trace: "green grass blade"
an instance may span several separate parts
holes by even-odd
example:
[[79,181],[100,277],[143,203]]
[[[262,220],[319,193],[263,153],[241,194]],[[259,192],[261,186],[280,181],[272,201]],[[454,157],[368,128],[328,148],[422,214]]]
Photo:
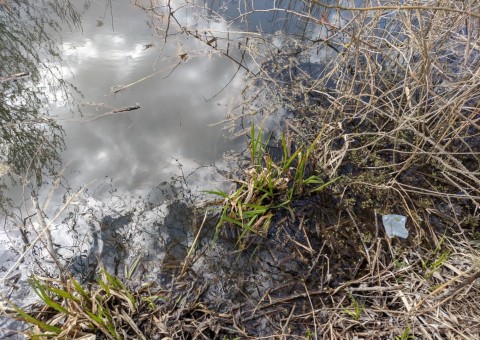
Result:
[[52,287],[48,287],[47,285],[46,289],[51,292],[65,299],[65,300],[69,300],[77,302],[78,302],[81,300],[76,297],[72,295],[68,292],[64,290],[58,288]]
[[105,269],[102,269],[102,271],[106,278],[108,282],[112,287],[122,290],[126,290],[124,284],[116,277],[107,272]]
[[290,200],[286,200],[282,202],[277,205],[273,206],[272,209],[277,209],[282,208],[290,204],[291,202]]
[[337,180],[341,178],[341,176],[338,177],[333,179],[327,182],[312,190],[311,193],[316,192],[323,190],[323,189],[331,184],[332,184],[337,181]]
[[231,217],[224,216],[223,218],[226,222],[237,225],[240,227],[244,226],[243,225],[242,222],[239,221],[235,219],[229,218]]
[[207,191],[202,191],[206,193],[215,195],[220,196],[225,198],[229,198],[229,195],[226,193],[222,191],[217,191],[205,190]]
[[32,288],[33,288],[35,292],[45,304],[61,313],[70,314],[67,310],[52,299],[50,298],[45,290],[44,286],[34,277],[32,277]]
[[111,335],[116,339],[120,339],[120,338],[115,328],[111,323],[107,323],[106,326]]
[[7,302],[24,320],[29,323],[34,324],[48,332],[52,332],[56,334],[60,334],[62,331],[60,328],[44,323],[30,315],[22,309],[11,302],[7,300]]
[[324,181],[322,180],[317,176],[313,175],[303,181],[305,185],[320,184],[324,184]]
[[297,149],[289,158],[284,160],[282,167],[283,171],[285,171],[290,167],[293,162],[298,156],[302,149],[301,150],[301,147]]
[[287,150],[287,142],[284,133],[281,133],[281,142],[283,154],[283,161],[285,162],[287,160],[289,152],[289,150]]
[[109,296],[111,295],[110,292],[110,288],[109,288],[107,283],[105,283],[100,277],[99,279],[98,277],[97,282],[102,288],[106,293],[108,297]]
[[69,276],[69,280],[71,284],[72,283],[76,291],[84,298],[88,301],[91,302],[90,296],[87,293],[75,279],[71,276]]
[[131,279],[136,271],[140,262],[140,261],[142,257],[140,254],[135,260],[131,266],[130,266],[126,272],[127,272],[127,279]]
[[248,224],[243,227],[242,232],[238,238],[237,244],[238,242],[239,244],[244,237],[245,237],[248,232],[255,233],[256,233],[255,230],[254,231],[252,227],[251,229],[251,225],[256,219],[255,217],[251,219],[251,220]]
[[101,325],[105,324],[104,323],[102,318],[96,315],[89,311],[86,311],[87,315],[94,321],[98,324]]
[[315,147],[316,144],[319,140],[323,134],[323,130],[326,128],[324,127],[318,134],[307,150],[306,157],[307,155],[307,159],[313,151]]

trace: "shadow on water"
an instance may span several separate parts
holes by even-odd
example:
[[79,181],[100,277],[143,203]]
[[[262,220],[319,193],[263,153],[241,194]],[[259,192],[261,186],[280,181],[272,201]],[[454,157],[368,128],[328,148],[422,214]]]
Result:
[[[82,281],[92,281],[100,265],[104,266],[109,272],[120,277],[126,277],[128,269],[136,259],[140,257],[139,277],[154,280],[164,285],[168,283],[173,275],[177,274],[187,253],[189,241],[192,237],[193,215],[193,209],[184,202],[179,201],[163,206],[161,211],[165,211],[165,217],[159,214],[154,217],[142,220],[142,225],[138,225],[138,214],[148,214],[148,207],[146,212],[129,211],[113,216],[103,216],[97,227],[92,220],[90,226],[92,233],[92,240],[87,252],[69,259],[71,272],[80,277]],[[141,238],[140,250],[132,246],[132,242],[136,242]]]
[[[200,197],[190,189],[187,180],[190,176],[195,177],[191,174],[186,178],[179,176],[152,189],[152,195],[143,196],[133,196],[129,193],[113,187],[111,183],[106,182],[92,191],[85,191],[74,204],[67,207],[63,220],[58,222],[52,233],[53,239],[59,241],[57,254],[70,272],[83,281],[91,281],[101,265],[119,277],[131,278],[130,267],[138,260],[140,265],[134,281],[149,280],[167,283],[171,275],[176,272],[186,253],[186,248],[191,241],[195,223],[193,202]],[[110,197],[97,199],[96,191],[108,192]]]

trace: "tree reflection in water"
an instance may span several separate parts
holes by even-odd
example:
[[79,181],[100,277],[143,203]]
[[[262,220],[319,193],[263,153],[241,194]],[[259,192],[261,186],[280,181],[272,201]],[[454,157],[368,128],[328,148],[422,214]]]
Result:
[[64,106],[66,110],[75,110],[72,93],[79,92],[61,78],[59,43],[59,33],[62,27],[80,27],[81,13],[89,7],[89,1],[82,2],[82,7],[74,7],[72,2],[60,0],[49,1],[45,0],[37,1],[15,0],[13,1],[0,1],[0,77],[0,170],[0,206],[3,211],[7,206],[6,190],[9,185],[21,183],[30,185],[34,188],[39,186],[49,177],[55,175],[60,162],[59,154],[64,147],[64,132],[50,112],[54,106]]

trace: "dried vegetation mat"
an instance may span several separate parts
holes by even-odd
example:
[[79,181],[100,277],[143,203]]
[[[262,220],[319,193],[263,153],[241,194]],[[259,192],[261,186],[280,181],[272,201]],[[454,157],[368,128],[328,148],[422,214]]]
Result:
[[[354,228],[343,234],[347,221],[315,227],[319,219],[311,219],[306,213],[296,218],[284,217],[273,226],[268,240],[251,241],[249,249],[243,251],[243,259],[232,251],[198,256],[208,258],[207,264],[195,265],[196,257],[192,261],[193,265],[180,281],[189,286],[200,288],[201,295],[192,300],[195,313],[183,314],[202,316],[196,322],[195,333],[179,332],[186,338],[192,335],[204,338],[225,336],[246,338],[351,339],[443,339],[448,338],[475,339],[480,336],[480,269],[479,265],[480,247],[478,237],[463,229],[453,228],[438,240],[435,246],[409,243],[403,240],[386,238],[381,230],[368,241]],[[326,197],[318,202],[310,202],[309,209],[320,209],[314,204],[326,203]],[[191,301],[192,297],[186,294],[183,300]],[[360,219],[355,222],[362,225]]]
[[364,339],[440,339],[449,338],[476,339],[480,333],[479,310],[480,302],[479,265],[480,247],[478,242],[472,243],[470,236],[462,232],[452,237],[444,236],[434,251],[420,246],[413,250],[400,241],[378,237],[369,242],[365,253],[348,245],[351,267],[340,261],[336,263],[332,260],[339,253],[333,248],[339,244],[334,240],[321,240],[309,232],[307,224],[301,227],[301,233],[294,233],[299,221],[283,221],[270,239],[253,249],[243,251],[241,256],[233,251],[235,245],[219,242],[215,246],[207,245],[189,259],[187,268],[175,278],[168,289],[162,289],[149,282],[135,289],[102,270],[95,283],[81,285],[72,278],[65,283],[50,279],[35,278],[32,283],[42,302],[31,307],[28,314],[12,304],[8,313],[34,326],[25,334],[34,339],[208,339],[215,338]]

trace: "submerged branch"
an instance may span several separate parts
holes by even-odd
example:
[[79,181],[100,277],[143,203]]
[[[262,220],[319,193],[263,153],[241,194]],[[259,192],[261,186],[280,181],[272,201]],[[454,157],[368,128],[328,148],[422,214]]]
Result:
[[5,82],[9,81],[16,80],[28,77],[31,75],[30,72],[23,72],[19,73],[0,78],[0,82]]

